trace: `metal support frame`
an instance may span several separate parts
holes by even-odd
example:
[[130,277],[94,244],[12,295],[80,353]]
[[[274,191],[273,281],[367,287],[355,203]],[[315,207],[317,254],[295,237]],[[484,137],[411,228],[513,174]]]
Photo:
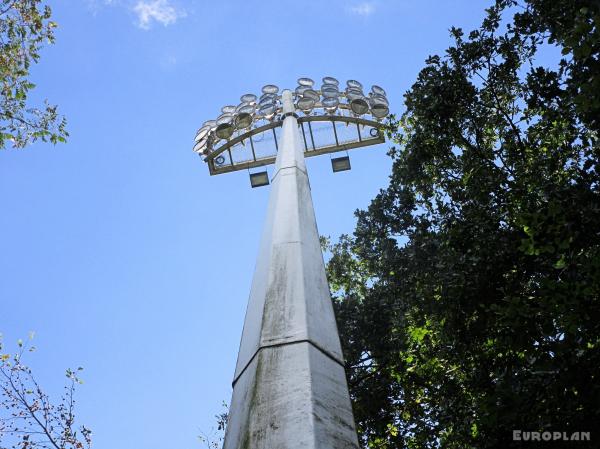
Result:
[[[360,126],[378,128],[382,125],[378,122],[358,117],[333,115],[319,116],[307,116],[298,118],[294,112],[297,123],[301,126],[305,152],[305,157],[309,157],[384,143],[386,139],[381,131],[374,137],[370,136],[366,138],[361,135]],[[209,168],[210,175],[214,175],[274,164],[276,155],[261,158],[257,158],[252,137],[272,130],[277,151],[279,146],[275,132],[275,129],[282,126],[283,120],[277,120],[259,127],[255,128],[228,141],[204,158]],[[311,126],[311,122],[331,122],[336,143],[333,145],[316,148]],[[244,162],[234,163],[231,153],[231,148],[235,145],[249,139],[251,146],[253,160]],[[355,124],[357,128],[358,140],[340,144],[337,137],[336,123]],[[215,159],[227,151],[228,151],[230,163],[225,165],[215,165]],[[303,123],[307,123],[309,130],[308,135],[312,148],[308,150],[308,142]]]

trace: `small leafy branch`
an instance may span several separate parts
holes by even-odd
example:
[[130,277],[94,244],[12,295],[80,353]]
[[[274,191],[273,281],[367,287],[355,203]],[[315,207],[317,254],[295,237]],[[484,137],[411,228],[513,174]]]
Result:
[[198,438],[202,444],[209,449],[220,449],[222,446],[228,418],[228,407],[227,403],[223,401],[222,406],[225,410],[225,411],[215,416],[217,423],[217,428],[212,428],[210,433],[201,432]]
[[[79,376],[81,367],[76,370],[66,369],[68,381],[59,403],[53,404],[37,382],[30,368],[23,363],[23,356],[28,352],[33,352],[35,347],[24,344],[22,340],[18,341],[18,351],[14,355],[2,353],[3,347],[0,339],[0,449],[89,449],[91,445],[91,431],[84,426],[77,427],[75,423],[75,401],[74,396],[76,385],[83,383]],[[31,333],[29,341],[34,337]]]

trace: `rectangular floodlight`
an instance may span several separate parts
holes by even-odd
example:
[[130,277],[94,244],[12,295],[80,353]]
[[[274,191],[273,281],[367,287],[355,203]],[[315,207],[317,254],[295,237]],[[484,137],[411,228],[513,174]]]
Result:
[[349,156],[342,156],[344,157],[340,157],[331,159],[332,167],[334,173],[336,172],[350,170],[351,168]]
[[265,171],[267,170],[259,172],[253,173],[250,174],[250,179],[251,187],[254,188],[269,185],[269,179],[267,171]]

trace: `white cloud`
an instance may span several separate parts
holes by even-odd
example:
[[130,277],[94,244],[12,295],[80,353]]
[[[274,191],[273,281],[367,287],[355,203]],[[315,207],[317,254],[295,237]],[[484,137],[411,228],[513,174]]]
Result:
[[175,23],[178,18],[185,17],[185,12],[178,10],[168,2],[170,0],[139,0],[133,8],[134,13],[137,15],[138,22],[138,26],[143,29],[149,29],[153,21],[157,22],[165,26]]
[[364,17],[369,16],[374,12],[375,8],[373,2],[361,2],[363,3],[356,4],[350,7],[349,10],[350,13]]

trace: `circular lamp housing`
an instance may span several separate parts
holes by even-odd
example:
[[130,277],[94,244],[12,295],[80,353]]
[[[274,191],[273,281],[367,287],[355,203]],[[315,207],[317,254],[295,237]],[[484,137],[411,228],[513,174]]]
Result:
[[277,109],[276,105],[273,103],[264,103],[259,109],[259,115],[260,115],[266,119],[269,120],[273,118],[275,116]]
[[237,115],[234,120],[235,128],[239,130],[240,129],[249,128],[252,123],[253,119],[251,114],[246,112],[242,112]]
[[221,124],[229,123],[231,122],[233,118],[233,114],[231,113],[223,113],[217,118],[216,122],[217,126]]
[[222,113],[231,113],[235,112],[236,106],[230,105],[226,105],[228,106],[223,106],[221,109]]
[[216,136],[222,139],[228,139],[232,135],[234,131],[233,120],[233,113],[224,113],[216,120],[217,126],[215,132]]
[[207,139],[205,138],[196,143],[193,148],[193,151],[197,153],[200,153],[204,151],[207,147]]
[[314,90],[312,89],[308,89],[303,92],[303,98],[310,98],[314,100],[315,102],[319,101],[320,97],[318,93]]
[[240,104],[237,109],[237,113],[246,113],[250,114],[254,113],[255,109],[255,107],[254,105],[246,104]]
[[300,85],[295,90],[296,95],[301,96],[302,96],[305,91],[311,89],[311,87],[310,86]]
[[311,87],[314,85],[314,81],[313,80],[309,78],[304,77],[298,79],[298,83],[300,86],[304,86]]
[[386,96],[386,93],[384,89],[379,86],[375,85],[373,85],[371,89],[371,92],[374,94],[385,96]]
[[324,77],[322,80],[323,84],[331,84],[337,86],[339,86],[339,82],[336,78],[330,77]]
[[244,103],[255,104],[257,100],[257,96],[253,94],[246,94],[240,97],[240,101]]
[[385,96],[377,94],[371,94],[369,100],[371,108],[371,114],[377,119],[381,119],[389,114],[389,104],[387,99]]
[[340,94],[338,90],[330,87],[326,88],[321,88],[321,93],[324,98],[337,98]]
[[221,139],[228,139],[232,135],[234,131],[234,126],[230,123],[223,123],[225,124],[218,125],[216,130],[215,132],[217,136]]
[[277,94],[279,90],[279,89],[276,85],[271,84],[263,86],[262,91],[265,94]]
[[210,129],[214,130],[216,127],[216,120],[208,120],[203,123],[202,128],[206,127],[210,127]]
[[357,99],[364,99],[365,97],[361,90],[357,89],[347,89],[346,92],[346,96],[350,102],[351,101]]
[[363,97],[361,98],[355,98],[350,101],[350,107],[353,112],[358,115],[362,115],[368,112],[369,110],[369,105],[365,98]]
[[371,114],[377,119],[381,119],[385,117],[389,114],[389,108],[387,105],[380,103],[376,104],[371,105]]
[[327,97],[322,100],[322,104],[324,108],[327,112],[331,113],[335,111],[339,105],[339,101],[338,97]]
[[389,107],[389,103],[386,97],[379,95],[370,94],[369,98],[369,102],[372,104],[383,104]]
[[316,101],[312,98],[304,96],[297,101],[297,107],[306,113],[310,112],[314,107]]
[[244,112],[253,113],[255,108],[255,105],[250,103],[242,102],[236,108],[236,113]]
[[348,88],[357,88],[361,90],[362,90],[363,86],[361,83],[355,80],[348,80],[347,83],[346,82]]
[[259,106],[268,102],[272,102],[274,103],[277,99],[277,95],[275,94],[270,93],[266,93],[262,95],[261,96],[259,100]]
[[211,129],[209,126],[203,126],[198,132],[195,138],[196,143],[197,142],[206,137],[208,137],[207,136]]

